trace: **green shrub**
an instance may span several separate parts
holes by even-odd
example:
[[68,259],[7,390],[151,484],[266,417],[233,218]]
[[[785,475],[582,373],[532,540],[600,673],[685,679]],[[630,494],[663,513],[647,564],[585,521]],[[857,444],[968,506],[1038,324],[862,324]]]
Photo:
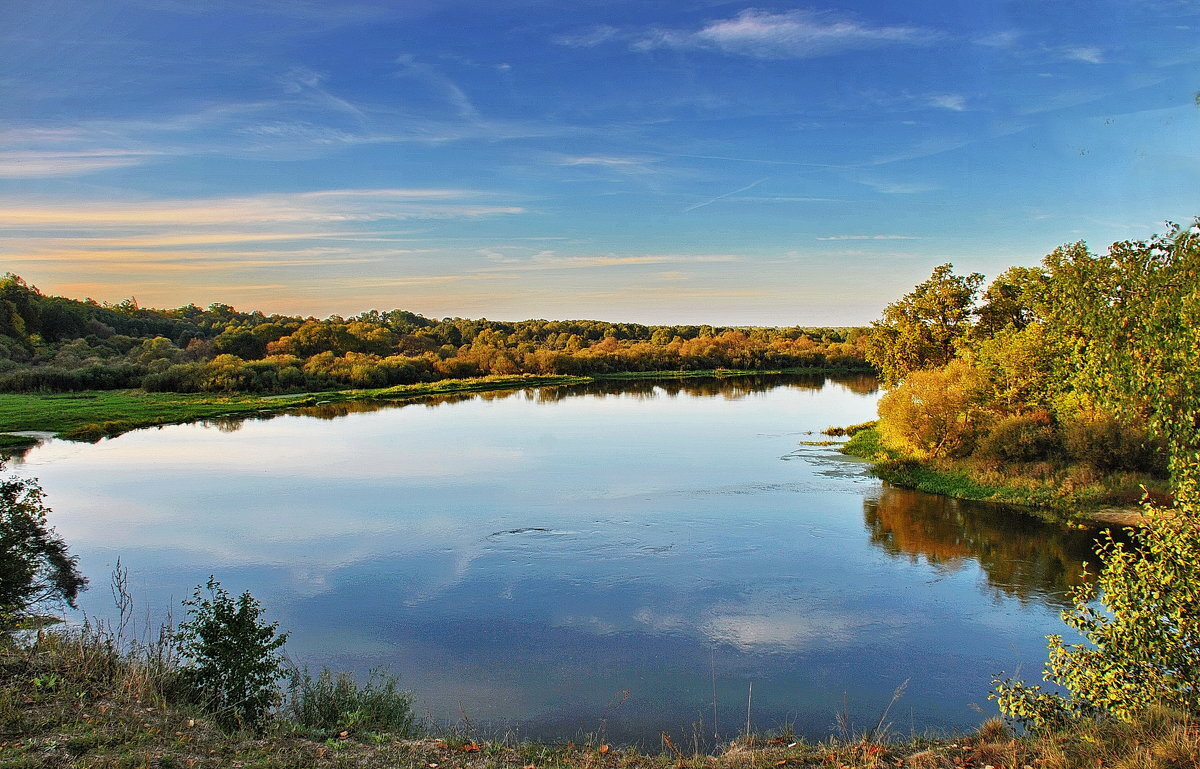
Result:
[[1009,679],[994,681],[993,695],[1004,714],[1036,730],[1048,730],[1080,718],[1113,718],[1130,721],[1161,705],[1195,717],[1200,716],[1200,506],[1190,501],[1173,510],[1147,509],[1146,526],[1134,533],[1131,545],[1117,540],[1107,531],[1097,548],[1103,567],[1094,581],[1076,588],[1073,593],[1074,609],[1063,613],[1063,620],[1083,637],[1084,643],[1066,644],[1060,635],[1048,636],[1049,655],[1042,678],[1066,689],[1066,696]]
[[190,618],[179,626],[175,638],[183,665],[180,676],[193,698],[217,717],[218,722],[227,727],[260,727],[281,696],[276,683],[283,677],[283,658],[276,652],[286,642],[287,634],[276,634],[277,623],[267,624],[261,620],[262,608],[247,591],[234,600],[213,577],[205,585],[196,587],[191,600],[183,601]]
[[399,689],[399,677],[379,670],[372,670],[366,682],[360,686],[351,674],[342,672],[335,675],[324,669],[315,679],[305,670],[293,672],[289,686],[287,714],[290,718],[302,726],[319,731],[338,732],[352,729],[388,732],[399,735],[410,735],[414,728],[411,693]]

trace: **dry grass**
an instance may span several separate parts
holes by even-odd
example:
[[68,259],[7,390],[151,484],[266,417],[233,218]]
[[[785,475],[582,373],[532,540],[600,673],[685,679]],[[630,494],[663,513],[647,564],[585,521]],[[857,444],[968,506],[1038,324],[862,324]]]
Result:
[[1017,737],[998,719],[985,722],[974,734],[942,739],[836,739],[814,744],[786,736],[740,738],[713,754],[682,750],[666,738],[658,752],[587,743],[557,744],[478,740],[467,733],[407,740],[388,733],[349,729],[321,734],[280,719],[261,734],[223,731],[201,711],[173,696],[172,664],[157,654],[154,644],[121,650],[110,632],[89,628],[71,632],[46,632],[31,646],[0,645],[0,766],[8,768],[76,767],[92,769],[257,767],[276,769],[307,767],[461,769],[781,769],[786,766],[813,769],[1049,769],[1179,769],[1200,767],[1200,725],[1194,719],[1158,710],[1136,724],[1082,724],[1065,733],[1038,738]]

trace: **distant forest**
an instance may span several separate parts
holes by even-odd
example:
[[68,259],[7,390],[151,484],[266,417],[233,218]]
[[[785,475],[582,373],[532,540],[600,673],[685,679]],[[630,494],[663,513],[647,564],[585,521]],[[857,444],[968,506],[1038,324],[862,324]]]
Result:
[[164,309],[141,308],[132,298],[116,304],[49,296],[10,273],[0,280],[0,392],[64,392],[95,389],[143,388],[148,391],[277,393],[342,388],[371,388],[455,378],[519,374],[595,374],[650,371],[819,369],[873,370],[865,360],[867,329],[719,327],[703,325],[651,326],[630,323],[531,320],[511,322],[454,318],[435,320],[402,310],[368,311],[348,319],[337,316],[322,319],[239,311],[225,304]]

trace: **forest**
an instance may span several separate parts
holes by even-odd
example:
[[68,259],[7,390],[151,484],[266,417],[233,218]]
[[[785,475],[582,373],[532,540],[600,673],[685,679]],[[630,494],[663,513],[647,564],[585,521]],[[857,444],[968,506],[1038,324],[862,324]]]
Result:
[[951,264],[942,265],[904,297],[888,306],[869,332],[866,358],[877,366],[888,392],[881,399],[876,430],[859,438],[860,445],[875,440],[892,462],[892,474],[903,475],[906,459],[928,467],[965,473],[970,482],[987,486],[1022,486],[1034,498],[1050,495],[1078,499],[1078,491],[1102,495],[1123,487],[1136,503],[1143,485],[1164,493],[1169,470],[1178,485],[1188,457],[1195,455],[1200,417],[1200,239],[1197,229],[1170,225],[1166,233],[1146,240],[1117,242],[1104,253],[1093,253],[1081,242],[1054,249],[1037,267],[1011,267],[985,287],[982,274],[955,275]]
[[515,322],[454,318],[435,320],[402,310],[370,311],[348,318],[333,316],[322,319],[239,311],[222,303],[163,310],[140,307],[133,298],[112,305],[45,295],[14,274],[0,278],[0,392],[57,392],[133,388],[156,392],[281,393],[343,388],[370,388],[494,375],[578,375],[655,371],[822,369],[872,370],[865,358],[867,335],[861,328],[739,328],[702,325],[650,326],[630,323],[530,320]]

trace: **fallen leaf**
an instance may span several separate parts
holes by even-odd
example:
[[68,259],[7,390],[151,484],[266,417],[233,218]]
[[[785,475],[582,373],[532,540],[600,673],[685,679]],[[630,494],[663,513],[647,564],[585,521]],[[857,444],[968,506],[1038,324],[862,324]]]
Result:
[[786,759],[785,760],[781,760],[777,762],[776,762],[775,766],[780,767],[785,765],[788,763]]
[[601,744],[599,748],[599,752],[602,756],[606,754],[610,751],[609,745],[605,744]]
[[342,731],[337,735],[341,739],[345,739],[348,737],[349,733],[348,731]]
[[475,742],[473,741],[459,748],[464,752],[480,752],[480,746]]

